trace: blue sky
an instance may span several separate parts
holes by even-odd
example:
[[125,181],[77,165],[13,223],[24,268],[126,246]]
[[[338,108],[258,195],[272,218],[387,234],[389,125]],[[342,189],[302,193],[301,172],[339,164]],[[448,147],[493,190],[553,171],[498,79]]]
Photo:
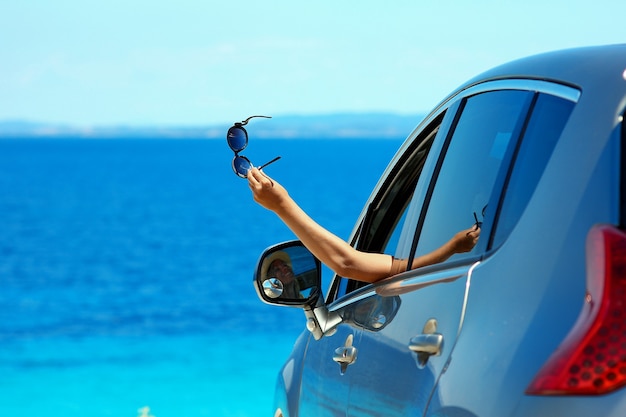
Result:
[[132,0],[0,0],[0,120],[16,119],[82,125],[201,125],[232,122],[253,114],[283,115],[378,111],[408,114],[427,112],[458,85],[487,68],[527,55],[569,47],[626,42],[626,1],[620,0],[430,1],[416,0],[362,1],[319,0],[308,2],[291,1],[191,0],[162,1]]

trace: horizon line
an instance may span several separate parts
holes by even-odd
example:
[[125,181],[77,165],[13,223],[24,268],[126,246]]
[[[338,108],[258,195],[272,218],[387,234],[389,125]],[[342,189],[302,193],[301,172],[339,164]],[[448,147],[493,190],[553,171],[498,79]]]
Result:
[[[177,123],[125,122],[105,122],[101,123],[95,122],[91,123],[73,122],[47,121],[24,117],[9,117],[7,118],[0,118],[0,127],[4,127],[9,125],[22,126],[44,126],[62,128],[89,129],[107,129],[111,128],[120,129],[173,128],[188,128],[192,129],[231,125],[237,122],[220,122],[216,121],[212,122]],[[353,117],[369,117],[373,116],[406,118],[423,117],[427,112],[372,111],[337,111],[335,112],[311,113],[290,113],[280,114],[276,116],[268,116],[272,119],[299,119]]]

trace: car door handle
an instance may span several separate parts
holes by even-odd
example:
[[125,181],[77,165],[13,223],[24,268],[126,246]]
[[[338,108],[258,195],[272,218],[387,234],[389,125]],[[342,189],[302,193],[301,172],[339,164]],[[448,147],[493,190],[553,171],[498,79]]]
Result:
[[417,353],[417,364],[420,369],[423,369],[431,356],[436,356],[440,355],[443,347],[443,335],[438,333],[433,333],[431,334],[420,334],[410,339],[409,346],[410,350]]
[[333,356],[333,360],[339,364],[341,368],[341,374],[343,375],[348,367],[346,366],[353,364],[356,360],[358,351],[356,347],[352,346],[353,340],[353,336],[351,333],[347,338],[345,342],[344,346],[340,347],[336,349]]
[[428,354],[429,356],[434,355],[440,355],[443,345],[443,335],[438,333],[434,333],[432,334],[424,334],[418,335],[412,338],[409,343],[409,349],[414,352],[419,353]]

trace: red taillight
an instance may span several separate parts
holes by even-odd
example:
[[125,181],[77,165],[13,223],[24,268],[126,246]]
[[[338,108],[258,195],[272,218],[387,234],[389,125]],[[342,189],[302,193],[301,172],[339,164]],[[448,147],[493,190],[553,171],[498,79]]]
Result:
[[582,312],[572,330],[535,377],[526,392],[535,395],[595,395],[607,393],[626,385],[626,233],[611,226],[602,225],[593,227],[588,234],[586,250],[587,258],[587,292]]

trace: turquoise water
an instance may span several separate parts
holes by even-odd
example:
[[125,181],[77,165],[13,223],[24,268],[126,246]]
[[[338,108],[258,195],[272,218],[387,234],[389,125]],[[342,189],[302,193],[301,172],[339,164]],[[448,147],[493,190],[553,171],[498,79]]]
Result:
[[36,415],[75,416],[136,416],[140,407],[148,406],[155,416],[249,416],[270,414],[270,408],[274,378],[281,363],[280,358],[286,356],[293,340],[287,335],[269,337],[262,334],[248,335],[249,344],[243,335],[214,334],[205,336],[145,337],[55,339],[29,344],[11,352],[10,358],[2,357],[2,376],[0,409],[3,416],[32,416]]
[[[211,140],[148,140],[22,139],[0,141],[0,416],[95,416],[135,417],[143,413],[157,417],[208,416],[270,416],[276,375],[304,325],[304,315],[297,309],[272,307],[259,302],[251,283],[252,271],[263,248],[294,237],[289,230],[271,213],[254,204],[246,182],[233,174],[229,164],[233,155],[224,142]],[[259,164],[279,155],[283,157],[266,171],[283,184],[312,217],[343,238],[347,238],[367,196],[401,142],[392,140],[253,140],[243,154]]]

